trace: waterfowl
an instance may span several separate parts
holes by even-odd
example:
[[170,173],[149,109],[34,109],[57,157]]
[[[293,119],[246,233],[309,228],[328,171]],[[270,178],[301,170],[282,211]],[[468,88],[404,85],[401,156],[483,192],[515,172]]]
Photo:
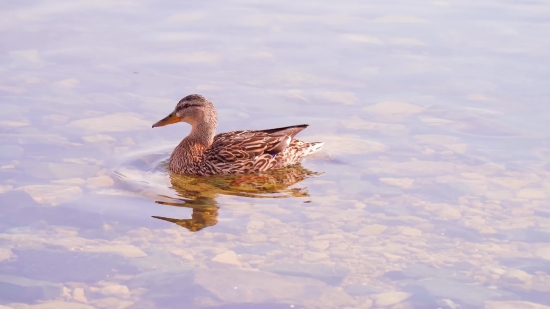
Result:
[[282,168],[299,163],[306,156],[320,150],[324,143],[320,142],[304,142],[293,138],[309,125],[304,124],[264,130],[242,130],[215,134],[218,121],[218,116],[214,105],[202,95],[192,94],[185,97],[178,102],[173,112],[153,125],[153,128],[180,122],[186,122],[192,126],[191,131],[179,144],[173,151],[169,160],[169,170],[174,173],[202,176],[232,174],[246,174],[259,173],[274,169]]

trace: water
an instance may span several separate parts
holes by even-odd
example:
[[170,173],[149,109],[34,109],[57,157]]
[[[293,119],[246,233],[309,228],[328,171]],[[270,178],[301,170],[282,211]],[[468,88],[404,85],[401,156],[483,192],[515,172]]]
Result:
[[[2,2],[0,16],[0,141],[0,308],[546,308],[550,307],[550,184],[548,106],[550,7],[546,1],[299,1],[217,1],[186,3],[175,1],[48,1]],[[151,125],[171,112],[178,100],[190,93],[202,93],[217,106],[220,117],[219,132],[242,129],[262,129],[309,122],[310,126],[297,137],[307,141],[326,141],[323,151],[305,162],[299,170],[287,171],[269,181],[255,179],[234,183],[235,179],[202,180],[167,175],[163,168],[170,151],[190,129],[185,123],[151,130]]]

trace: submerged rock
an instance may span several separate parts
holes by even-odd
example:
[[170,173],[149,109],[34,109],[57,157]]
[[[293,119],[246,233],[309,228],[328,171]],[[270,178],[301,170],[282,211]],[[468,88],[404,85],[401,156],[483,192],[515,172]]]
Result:
[[533,277],[534,276],[524,271],[517,269],[510,269],[503,275],[503,279],[511,283],[525,283],[531,280],[532,280]]
[[339,284],[348,273],[350,269],[337,265],[320,264],[314,263],[315,264],[294,263],[280,263],[261,267],[262,270],[282,275],[313,278],[323,281],[329,284]]
[[0,262],[5,261],[3,260],[7,260],[11,259],[14,256],[11,251],[10,248],[0,248]]
[[53,299],[59,296],[63,293],[63,288],[62,284],[58,284],[45,281],[31,279],[23,277],[0,274],[0,299],[7,301],[14,301],[32,303],[41,300]]
[[546,260],[550,260],[550,246],[546,246],[546,247],[539,248],[536,252],[536,256]]
[[149,129],[152,124],[139,118],[137,114],[129,113],[117,113],[99,117],[77,120],[68,124],[68,127],[79,128],[92,131],[101,132],[119,132],[140,130]]
[[46,250],[32,249],[26,250],[12,249],[13,253],[18,257],[14,262],[0,264],[0,273],[8,273],[16,271],[17,273],[27,277],[39,280],[48,280],[54,282],[65,282],[69,281],[78,282],[90,282],[102,280],[116,273],[126,273],[133,272],[137,269],[128,263],[128,259],[119,254],[111,253],[98,253],[60,250]]
[[124,283],[130,290],[141,289],[145,289],[147,290],[145,298],[155,301],[163,302],[164,299],[169,301],[174,300],[191,301],[193,298],[192,291],[194,290],[193,285],[193,270],[189,267],[174,267],[168,270],[154,270],[140,273]]
[[235,269],[201,269],[196,272],[193,281],[197,285],[211,293],[219,300],[224,303],[296,303],[306,299],[316,299],[325,292],[328,288],[326,284],[318,280],[307,278],[289,278],[265,272]]
[[426,265],[420,264],[414,264],[401,271],[397,272],[389,272],[385,274],[385,277],[396,279],[411,278],[417,279],[428,278],[442,278],[463,281],[471,281],[472,279],[454,269],[440,268],[431,267]]
[[183,269],[186,269],[187,265],[182,265],[180,258],[175,257],[171,254],[165,251],[156,249],[146,249],[146,252],[144,252],[140,249],[136,247],[141,252],[148,256],[145,258],[134,258],[127,261],[131,264],[136,267],[142,272],[147,272],[151,271],[163,273],[164,272],[170,272],[179,271]]
[[108,297],[103,299],[95,300],[91,302],[89,302],[97,308],[101,308],[112,309],[110,308],[119,309],[124,309],[132,305],[134,303],[130,301],[121,300],[113,297]]
[[167,270],[154,270],[134,276],[124,283],[132,290],[143,288],[147,289],[142,299],[152,300],[158,308],[182,308],[173,305],[184,303],[188,304],[184,308],[195,308],[193,304],[198,307],[205,306],[225,305],[237,308],[237,304],[247,305],[256,304],[276,304],[297,305],[303,304],[307,301],[317,300],[327,293],[331,295],[339,294],[344,301],[349,295],[343,291],[338,291],[320,280],[309,278],[283,276],[267,272],[237,268],[223,268],[201,269],[186,265]]
[[127,286],[123,285],[115,285],[117,284],[113,285],[106,286],[100,289],[99,292],[100,293],[107,296],[111,296],[126,297],[130,292]]
[[81,138],[86,142],[90,143],[101,142],[112,142],[117,140],[111,136],[102,134],[95,134],[97,135],[85,136]]
[[113,186],[114,182],[112,178],[104,175],[105,176],[92,177],[87,179],[87,186],[95,188],[108,187]]
[[87,302],[87,298],[86,297],[83,289],[81,288],[76,288],[73,290],[72,297],[73,299],[77,301],[86,303]]
[[94,246],[89,248],[85,248],[83,251],[89,252],[112,253],[117,253],[129,258],[144,257],[148,255],[137,247],[133,245],[125,244],[119,244],[117,245],[102,245]]
[[215,256],[211,261],[224,264],[228,264],[236,266],[241,267],[241,262],[239,261],[235,252],[230,250],[219,254]]
[[374,301],[376,306],[383,306],[381,307],[394,305],[400,303],[409,298],[412,294],[404,292],[386,292],[388,293],[383,293],[372,295],[372,297]]
[[505,291],[491,289],[487,287],[479,285],[473,285],[451,280],[439,278],[423,280],[410,284],[406,288],[406,290],[412,292],[416,297],[439,298],[455,300],[462,303],[472,306],[482,306],[486,301],[497,300],[514,300],[518,298],[516,295]]
[[83,192],[79,187],[73,186],[47,185],[32,185],[16,188],[19,190],[25,191],[27,193],[37,202],[41,204],[48,204],[53,206],[68,202],[77,199],[82,196]]
[[383,233],[387,228],[387,226],[378,224],[372,224],[374,225],[369,225],[365,226],[358,231],[357,230],[357,234],[362,236],[373,235],[377,235]]
[[266,243],[262,244],[257,244],[244,246],[235,247],[234,250],[237,254],[245,254],[262,255],[266,254],[268,252],[279,249],[281,247],[278,245],[269,243]]
[[23,191],[17,190],[10,190],[10,191],[0,194],[0,208],[3,212],[17,208],[35,206],[39,204],[27,193]]
[[550,309],[550,306],[547,306],[535,303],[524,301],[489,301],[485,303],[485,309]]
[[80,178],[85,178],[93,176],[100,170],[100,167],[96,165],[85,164],[67,163],[55,163],[52,162],[48,163],[33,163],[24,165],[25,172],[33,177],[43,179],[55,179]]
[[54,301],[50,301],[37,304],[29,306],[30,307],[25,307],[25,309],[95,309],[94,307],[84,304],[71,302],[67,302],[56,300],[52,300]]
[[[10,208],[3,212],[0,212],[0,220],[9,226],[25,226],[37,224],[39,222],[44,222],[50,225],[56,225],[77,227],[79,228],[96,230],[101,229],[104,223],[104,218],[98,213],[82,210],[77,208],[62,206],[56,207],[24,207]],[[26,193],[19,191],[12,191],[25,195],[35,204],[38,204],[29,197]]]
[[352,284],[344,287],[344,291],[346,291],[349,295],[356,296],[364,296],[372,294],[380,293],[381,289],[377,287],[375,287],[365,284]]

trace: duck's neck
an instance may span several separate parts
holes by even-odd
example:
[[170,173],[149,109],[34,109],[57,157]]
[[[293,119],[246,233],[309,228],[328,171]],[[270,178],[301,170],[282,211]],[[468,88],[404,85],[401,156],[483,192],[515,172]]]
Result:
[[216,124],[209,123],[202,121],[204,122],[200,122],[192,124],[192,128],[191,131],[187,137],[182,140],[186,141],[192,144],[198,144],[207,148],[212,144],[215,135],[216,129]]
[[179,170],[193,163],[201,160],[206,149],[212,144],[215,135],[216,127],[216,123],[202,122],[192,123],[192,129],[188,136],[183,139],[173,152],[170,159],[170,166],[173,171]]

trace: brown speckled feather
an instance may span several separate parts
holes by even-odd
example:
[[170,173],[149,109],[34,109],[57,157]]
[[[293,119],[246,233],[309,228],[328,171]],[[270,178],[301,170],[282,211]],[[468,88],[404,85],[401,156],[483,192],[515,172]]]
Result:
[[206,150],[204,155],[207,160],[213,162],[234,162],[244,160],[251,160],[263,154],[271,154],[275,155],[285,149],[288,145],[288,138],[292,139],[296,134],[307,127],[307,125],[300,125],[288,127],[265,130],[255,130],[237,131],[222,133],[215,136],[212,145]]
[[201,170],[204,174],[217,174],[256,173],[266,171],[275,168],[281,168],[298,163],[302,160],[304,156],[319,149],[323,145],[318,143],[305,143],[301,141],[293,139],[296,134],[307,127],[307,125],[301,125],[288,127],[265,130],[251,131],[253,130],[227,132],[216,135],[212,144],[204,153],[204,159],[209,168]]

